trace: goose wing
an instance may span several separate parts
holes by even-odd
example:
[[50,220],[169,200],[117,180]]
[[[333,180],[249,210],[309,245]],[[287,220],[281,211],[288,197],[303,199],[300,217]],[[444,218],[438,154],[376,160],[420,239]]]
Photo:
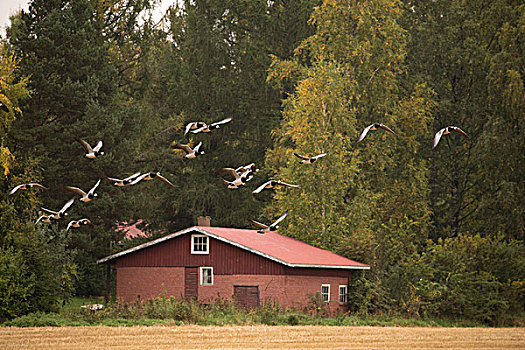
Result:
[[310,158],[305,156],[299,155],[300,154],[294,152],[294,155],[300,159],[303,160],[309,160]]
[[30,188],[35,187],[46,190],[48,190],[48,188],[38,183],[29,183],[28,185]]
[[267,185],[270,184],[271,180],[269,181],[268,181],[259,186],[258,188],[251,192],[254,193],[259,193],[266,188]]
[[458,127],[456,127],[452,126],[451,129],[456,132],[468,138],[468,135],[462,130]]
[[54,211],[41,207],[40,210],[50,215],[58,215],[59,213],[55,211]]
[[357,142],[361,142],[366,136],[370,129],[372,128],[373,124],[372,124],[368,126],[363,130],[363,131],[360,136]]
[[101,180],[99,179],[95,185],[91,188],[89,192],[90,194],[94,193],[96,189],[100,184]]
[[138,172],[124,179],[124,181],[128,181],[133,179],[137,177],[142,173]]
[[438,144],[442,136],[442,135],[446,128],[444,128],[440,130],[435,134],[433,142],[433,146],[432,149],[434,149]]
[[317,159],[323,157],[327,155],[327,152],[323,152],[325,153],[322,153],[311,158],[313,159]]
[[9,193],[9,195],[10,195],[14,194],[17,190],[24,186],[25,186],[25,184],[21,184],[19,185],[18,185],[12,189]]
[[63,214],[70,208],[74,201],[74,198],[72,198],[67,202],[66,203],[62,208],[59,213],[62,214]]
[[379,127],[386,131],[391,133],[395,135],[397,135],[396,133],[387,126],[382,124],[379,124]]
[[287,210],[283,215],[282,215],[273,223],[270,225],[273,227],[277,226],[277,224],[278,224],[287,216],[288,212]]
[[81,189],[76,187],[68,186],[64,186],[63,189],[74,193],[78,194],[83,197],[87,195],[87,193]]
[[85,149],[87,153],[92,153],[93,151],[92,147],[85,141],[81,139],[76,139],[76,141],[78,141]]
[[116,178],[114,178],[106,176],[104,178],[109,181],[112,182],[119,182],[123,181],[123,180]]
[[240,177],[240,176],[236,171],[235,169],[231,168],[222,168],[215,171],[218,173],[224,173],[229,174],[235,179],[241,178]]
[[187,145],[180,144],[176,144],[171,146],[172,149],[180,149],[184,151],[189,154],[190,153],[192,152],[192,148]]
[[231,118],[227,118],[222,120],[211,124],[211,126],[213,126],[225,124],[231,121],[233,119]]
[[73,220],[69,222],[66,229],[66,232],[70,231],[69,230],[72,226],[73,225],[77,223],[77,221]]
[[202,141],[194,147],[193,152],[198,152],[200,148],[202,145]]
[[103,144],[104,143],[100,140],[97,144],[93,149],[93,151],[97,152],[102,148]]
[[148,173],[144,174],[143,174],[137,177],[131,182],[130,181],[130,185],[134,185],[143,180],[148,174]]
[[265,229],[269,228],[269,226],[261,223],[257,221],[250,219],[248,219],[248,223],[249,222],[256,227],[261,229]]
[[35,225],[39,223],[39,222],[45,218],[49,217],[45,215],[43,215],[39,217],[35,223]]
[[197,123],[198,122],[191,122],[187,124],[185,128],[185,132],[184,135],[188,135],[186,134],[192,129],[196,127]]
[[154,177],[166,183],[172,187],[175,187],[168,179],[159,174],[158,174]]
[[301,186],[298,185],[290,184],[285,182],[279,181],[278,180],[277,184],[289,187],[292,187],[297,188]]
[[195,134],[198,133],[202,132],[210,127],[207,125],[205,125],[201,127],[194,130],[191,130],[191,132]]

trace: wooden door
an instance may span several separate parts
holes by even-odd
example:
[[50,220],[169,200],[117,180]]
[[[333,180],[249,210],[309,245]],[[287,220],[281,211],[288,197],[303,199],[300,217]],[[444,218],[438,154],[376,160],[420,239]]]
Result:
[[198,296],[198,267],[185,267],[185,283],[184,296],[187,298],[197,298]]
[[248,309],[252,309],[259,306],[259,291],[258,286],[234,286],[234,299],[241,305]]

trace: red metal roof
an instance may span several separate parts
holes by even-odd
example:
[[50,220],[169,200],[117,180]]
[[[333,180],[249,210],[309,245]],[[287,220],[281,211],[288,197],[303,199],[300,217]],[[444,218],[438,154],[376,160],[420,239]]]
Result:
[[344,257],[327,250],[315,247],[301,241],[280,234],[276,232],[268,232],[260,235],[256,230],[202,226],[194,226],[177,232],[112,255],[98,261],[98,263],[103,263],[144,248],[148,247],[193,231],[200,233],[231,244],[240,248],[292,267],[310,267],[331,268],[354,269],[370,269],[369,265],[364,264]]
[[269,232],[262,234],[258,233],[257,230],[195,226],[200,229],[241,245],[250,249],[264,254],[285,262],[292,265],[309,265],[361,267],[365,268],[370,266],[353,260],[352,260],[336,254],[330,251],[312,246],[304,242],[280,234],[276,232]]

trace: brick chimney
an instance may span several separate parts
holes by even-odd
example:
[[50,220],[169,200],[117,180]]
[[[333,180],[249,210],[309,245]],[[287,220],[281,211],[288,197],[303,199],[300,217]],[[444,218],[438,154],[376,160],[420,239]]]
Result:
[[197,218],[197,225],[200,226],[211,226],[211,217],[209,216],[200,216],[198,217]]

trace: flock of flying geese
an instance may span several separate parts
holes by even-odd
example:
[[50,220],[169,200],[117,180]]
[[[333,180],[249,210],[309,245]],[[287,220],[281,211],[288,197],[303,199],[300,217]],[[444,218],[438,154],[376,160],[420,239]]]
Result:
[[[216,174],[226,174],[231,177],[231,181],[218,177],[230,189],[236,189],[244,185],[253,178],[258,170],[254,163],[235,168],[222,168],[217,170]],[[105,176],[106,180],[112,182],[114,186],[120,187],[134,185],[142,181],[147,181],[157,179],[173,187],[176,187],[158,172],[137,173],[123,179]],[[68,215],[66,211],[71,207],[75,199],[73,196],[60,210],[55,211],[41,207],[40,210],[45,213],[38,218],[35,224],[42,222],[50,223],[54,220],[63,219]],[[185,136],[189,133],[208,133],[231,121],[232,117],[211,124],[207,124],[201,121],[188,123],[185,128]],[[79,195],[81,202],[88,202],[97,197],[96,189],[102,183],[100,178],[91,189],[86,192],[78,187],[64,186],[63,190]],[[191,159],[204,154],[201,141],[194,147],[177,143],[170,147],[175,150],[181,150],[186,153],[184,157]],[[84,148],[86,152],[85,157],[91,159],[104,155],[102,148],[104,142],[100,141],[93,147],[82,139],[76,139]],[[269,226],[249,218],[250,223],[259,229],[257,232],[262,233],[278,230],[278,224],[287,216],[288,210]],[[268,180],[251,192],[256,194],[266,189],[270,189],[279,186],[298,188],[299,185],[291,184],[278,180]],[[464,131],[454,126],[448,126],[438,131],[434,137],[432,150],[437,146],[442,136],[455,132],[468,137]],[[382,129],[392,134],[398,135],[386,125],[375,123],[366,127],[361,134],[357,142],[362,142],[370,131]],[[19,184],[10,191],[8,195],[13,195],[19,190],[25,190],[35,188],[47,190],[48,188],[38,183]],[[303,164],[311,164],[328,154],[325,152],[311,157],[293,153]],[[66,231],[86,225],[92,225],[91,221],[87,218],[73,220],[68,223]],[[8,108],[0,102],[0,109],[4,110]]]

